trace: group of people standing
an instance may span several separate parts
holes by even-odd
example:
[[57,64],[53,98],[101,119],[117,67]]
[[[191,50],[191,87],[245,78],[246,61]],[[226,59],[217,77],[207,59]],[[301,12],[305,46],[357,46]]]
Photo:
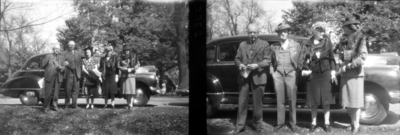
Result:
[[[53,110],[58,111],[58,99],[60,86],[65,80],[65,92],[66,90],[65,108],[79,108],[77,105],[77,101],[81,80],[83,79],[85,84],[91,84],[95,86],[88,87],[86,99],[87,100],[87,104],[86,108],[94,108],[93,102],[95,97],[99,97],[100,91],[105,100],[104,108],[107,108],[109,99],[111,99],[111,104],[112,108],[115,108],[114,100],[115,96],[118,92],[118,86],[120,84],[121,92],[125,97],[127,101],[127,108],[131,109],[133,105],[133,99],[136,92],[135,75],[135,71],[139,66],[139,62],[136,53],[130,46],[126,45],[123,46],[123,52],[120,54],[115,53],[112,46],[105,47],[105,56],[100,58],[100,62],[93,57],[93,48],[89,47],[84,49],[84,53],[76,49],[74,41],[68,41],[68,50],[61,52],[59,47],[57,46],[53,48],[53,53],[46,56],[42,62],[42,67],[45,71],[44,82],[45,82],[44,91],[45,98],[43,107],[46,113],[49,109],[51,103]],[[70,100],[72,97],[72,107],[70,104]],[[91,102],[89,102],[89,97],[91,98]]]
[[[293,132],[297,132],[296,119],[296,110],[297,90],[298,84],[306,85],[306,104],[310,106],[311,110],[311,123],[309,128],[309,132],[314,132],[316,128],[317,107],[321,105],[323,109],[325,122],[323,128],[326,132],[330,132],[330,105],[334,103],[334,99],[331,89],[332,82],[338,84],[336,75],[341,73],[340,88],[340,93],[341,105],[347,108],[351,119],[351,131],[355,133],[359,131],[360,108],[364,106],[364,96],[363,84],[364,78],[363,64],[367,55],[367,51],[365,43],[365,37],[361,36],[360,30],[360,22],[354,17],[348,17],[342,25],[344,35],[347,39],[347,43],[342,45],[343,51],[338,62],[334,59],[332,44],[329,37],[325,35],[325,29],[321,27],[316,27],[312,29],[312,36],[308,41],[300,43],[288,37],[291,28],[288,24],[282,23],[278,25],[276,29],[280,42],[271,45],[267,42],[262,40],[257,37],[259,32],[257,26],[253,24],[248,25],[248,31],[249,40],[241,43],[235,58],[235,63],[240,71],[239,80],[240,88],[238,106],[239,105],[235,132],[239,133],[245,130],[245,123],[247,116],[248,101],[250,92],[252,93],[254,126],[257,133],[262,131],[263,113],[262,109],[264,90],[267,83],[273,83],[277,102],[277,122],[274,127],[274,131],[278,131],[285,126],[285,95],[287,96],[289,108],[289,122],[288,126]],[[267,80],[267,73],[272,75],[273,80]],[[335,70],[338,63],[340,68],[337,74]],[[251,71],[247,75],[246,71]]]

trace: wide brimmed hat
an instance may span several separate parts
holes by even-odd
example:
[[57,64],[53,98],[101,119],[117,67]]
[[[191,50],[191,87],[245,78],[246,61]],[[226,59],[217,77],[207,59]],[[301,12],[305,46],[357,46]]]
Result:
[[280,23],[275,30],[275,32],[276,32],[288,29],[289,31],[291,29],[289,25],[285,23]]
[[124,45],[123,48],[124,52],[126,50],[131,50],[132,49],[131,46],[127,45]]
[[345,19],[345,23],[344,21],[343,26],[354,24],[360,24],[360,20],[359,22],[355,17],[348,17]]

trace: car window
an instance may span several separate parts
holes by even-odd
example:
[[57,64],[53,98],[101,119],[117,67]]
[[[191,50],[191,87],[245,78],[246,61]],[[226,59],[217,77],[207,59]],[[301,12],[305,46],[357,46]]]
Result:
[[238,47],[239,47],[240,43],[241,42],[231,42],[227,43],[223,43],[219,45],[219,53],[218,57],[219,61],[233,61],[236,55]]
[[42,61],[42,60],[45,55],[39,57],[37,57],[33,59],[31,59],[28,61],[27,61],[26,65],[26,69],[40,69]]
[[214,60],[215,56],[215,46],[211,46],[207,48],[207,52],[206,56],[207,58],[207,62],[212,62]]

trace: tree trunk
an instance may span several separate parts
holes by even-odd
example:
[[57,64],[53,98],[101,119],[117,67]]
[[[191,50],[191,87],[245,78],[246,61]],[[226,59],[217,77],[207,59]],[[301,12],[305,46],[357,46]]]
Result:
[[176,32],[176,45],[178,52],[178,58],[179,78],[179,89],[189,89],[189,72],[188,67],[187,52],[185,38],[186,40],[186,31],[185,26],[187,23],[187,17],[188,9],[186,6],[186,2],[178,2],[174,4],[175,8],[173,16],[173,21],[175,26]]

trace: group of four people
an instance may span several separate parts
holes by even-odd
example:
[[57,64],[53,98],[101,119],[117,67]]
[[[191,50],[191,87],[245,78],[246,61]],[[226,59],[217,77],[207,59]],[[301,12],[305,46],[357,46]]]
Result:
[[[58,97],[61,84],[65,81],[65,92],[66,90],[65,108],[70,108],[70,100],[72,96],[72,108],[78,108],[77,104],[77,100],[79,92],[79,88],[81,79],[84,79],[85,85],[90,83],[96,85],[93,87],[88,87],[87,98],[87,104],[86,108],[94,108],[93,103],[94,98],[99,96],[98,88],[102,90],[101,94],[104,96],[105,104],[104,108],[107,108],[108,103],[108,99],[111,99],[111,104],[112,108],[115,108],[114,101],[115,94],[118,94],[118,81],[120,84],[121,92],[125,97],[127,101],[128,109],[131,109],[133,105],[133,97],[136,92],[135,77],[135,71],[139,66],[139,62],[136,53],[132,50],[130,46],[126,45],[123,46],[123,52],[119,55],[114,52],[112,46],[105,47],[105,56],[100,58],[100,62],[93,57],[93,50],[89,47],[84,49],[84,54],[80,51],[75,49],[75,42],[71,40],[68,44],[68,50],[61,53],[59,47],[53,47],[53,53],[46,56],[42,62],[42,67],[45,71],[44,82],[45,82],[44,91],[45,98],[43,107],[46,113],[49,109],[51,103],[54,110],[58,111]],[[91,97],[91,102],[89,105],[89,97]]]
[[[342,28],[348,41],[343,47],[344,51],[341,55],[339,60],[340,68],[338,73],[336,73],[336,62],[333,53],[332,44],[329,38],[324,34],[325,30],[321,27],[313,28],[312,36],[309,41],[300,43],[288,37],[291,28],[288,24],[282,23],[277,26],[276,31],[280,40],[278,43],[269,45],[269,43],[258,38],[258,28],[253,24],[249,24],[248,29],[249,40],[241,43],[235,58],[235,63],[241,73],[239,76],[239,82],[240,88],[238,106],[238,112],[235,132],[238,133],[244,131],[245,123],[247,116],[248,101],[250,92],[252,93],[253,105],[253,117],[256,132],[262,132],[263,113],[262,109],[264,90],[267,83],[273,83],[277,102],[277,123],[274,128],[275,132],[285,126],[285,94],[288,99],[290,121],[288,126],[293,132],[297,132],[296,119],[297,86],[306,84],[307,93],[306,104],[310,106],[312,120],[309,131],[313,133],[316,127],[317,106],[322,105],[324,112],[325,123],[323,127],[326,132],[330,132],[330,123],[329,119],[330,113],[330,104],[334,104],[334,99],[331,90],[331,83],[337,83],[336,74],[341,74],[340,86],[341,90],[341,105],[348,109],[351,120],[351,128],[352,132],[359,132],[360,108],[364,106],[363,87],[363,80],[364,72],[362,67],[367,55],[367,51],[364,37],[359,36],[360,22],[353,17],[348,17],[343,24]],[[267,80],[268,71],[272,76],[273,80]],[[360,38],[362,43],[356,42]],[[247,76],[246,71],[251,71]],[[270,67],[269,71],[266,67]]]

